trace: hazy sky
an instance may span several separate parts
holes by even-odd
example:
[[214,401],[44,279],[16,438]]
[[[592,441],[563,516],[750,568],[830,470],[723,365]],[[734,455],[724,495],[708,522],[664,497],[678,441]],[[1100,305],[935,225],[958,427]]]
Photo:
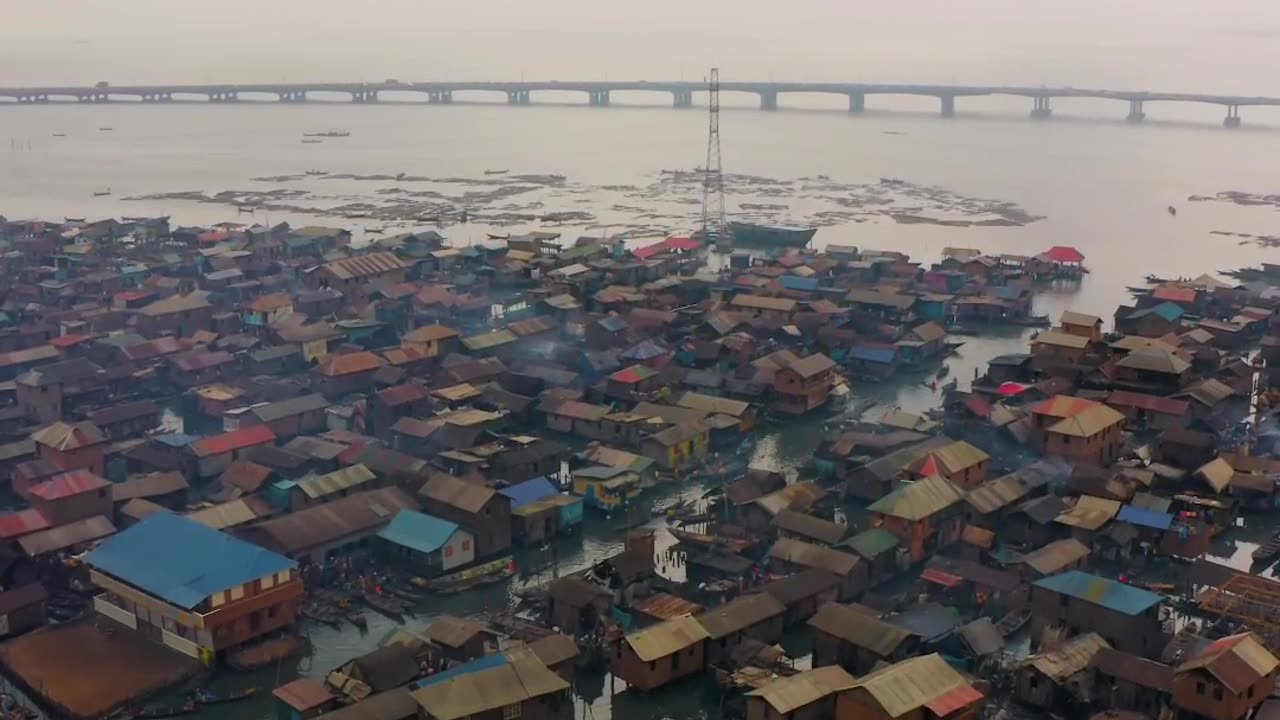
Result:
[[1280,1],[1246,0],[1217,4],[1199,0],[1079,0],[1067,3],[1038,0],[917,0],[913,2],[867,2],[863,0],[470,0],[455,3],[430,0],[6,0],[0,34],[0,84],[251,81],[509,78],[585,79],[594,77],[659,79],[701,77],[708,66],[719,65],[725,79],[788,79],[1048,84],[1280,95]]

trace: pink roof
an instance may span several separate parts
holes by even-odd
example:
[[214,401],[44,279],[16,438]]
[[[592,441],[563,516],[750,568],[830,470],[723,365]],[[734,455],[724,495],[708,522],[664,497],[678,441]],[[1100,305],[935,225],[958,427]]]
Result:
[[230,238],[231,234],[225,231],[209,231],[196,236],[199,243],[215,243],[224,241]]
[[202,438],[191,445],[192,449],[198,456],[205,457],[214,456],[274,441],[276,437],[271,428],[265,425],[246,428],[214,436]]
[[665,244],[661,242],[651,245],[631,250],[632,255],[641,260],[646,260],[662,251],[666,249]]
[[60,474],[46,481],[33,486],[28,491],[29,495],[41,500],[50,501],[95,491],[107,486],[108,482],[97,475],[87,470],[82,469]]
[[1003,382],[998,389],[998,393],[1002,396],[1017,396],[1032,386],[1026,384],[1014,382]]
[[697,249],[702,246],[699,241],[686,237],[668,237],[664,242],[669,249],[689,251]]
[[1054,246],[1048,250],[1045,254],[1050,260],[1061,263],[1078,263],[1084,261],[1084,255],[1074,248],[1066,246]]
[[51,524],[37,509],[28,509],[22,511],[0,515],[0,539],[11,540],[35,532],[51,528]]
[[701,247],[701,243],[690,238],[673,236],[654,244],[631,250],[632,255],[641,260],[645,260],[661,252],[670,250],[683,251],[692,251]]
[[1190,410],[1190,402],[1186,400],[1181,400],[1128,391],[1117,390],[1112,392],[1108,397],[1106,403],[1115,407],[1131,407],[1148,411],[1179,416],[1187,414]]

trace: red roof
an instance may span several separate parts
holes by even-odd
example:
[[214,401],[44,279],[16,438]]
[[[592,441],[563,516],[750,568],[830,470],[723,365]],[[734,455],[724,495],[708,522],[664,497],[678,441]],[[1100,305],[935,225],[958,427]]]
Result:
[[50,339],[49,344],[60,349],[67,348],[91,339],[91,336],[82,334],[69,334]]
[[231,237],[231,233],[224,231],[209,231],[200,234],[196,237],[198,242],[204,244],[211,244],[225,241]]
[[631,250],[632,255],[641,260],[645,260],[664,251],[692,251],[701,247],[701,243],[690,238],[680,237],[669,237],[664,240],[654,244]]
[[1045,254],[1051,261],[1062,263],[1081,263],[1084,259],[1084,255],[1074,248],[1066,246],[1054,246],[1048,250]]
[[1065,395],[1058,395],[1032,407],[1033,414],[1044,415],[1059,418],[1068,418],[1073,417],[1097,405],[1096,401]]
[[1173,285],[1163,285],[1155,289],[1152,293],[1153,298],[1164,301],[1170,301],[1176,303],[1194,303],[1197,297],[1197,291],[1191,288]]
[[0,539],[7,540],[12,540],[28,534],[47,529],[51,527],[51,523],[36,509],[29,509],[21,511],[0,515]]
[[669,249],[690,251],[695,250],[701,247],[701,243],[694,239],[686,237],[674,237],[668,237],[664,242]]
[[945,717],[959,709],[970,706],[984,698],[984,694],[967,684],[963,684],[937,697],[925,705],[936,717]]
[[965,401],[965,406],[976,415],[984,418],[989,417],[993,409],[992,403],[980,396],[974,395],[970,395]]
[[46,481],[33,486],[28,490],[28,494],[41,500],[50,501],[95,491],[105,487],[109,484],[106,480],[87,470],[82,469],[60,474]]
[[214,456],[274,441],[277,437],[268,425],[255,426],[200,439],[190,446],[197,455],[201,457]]
[[1186,415],[1190,410],[1190,402],[1186,400],[1178,400],[1141,393],[1117,390],[1111,393],[1105,402],[1114,407],[1130,407],[1158,413],[1173,415]]
[[921,579],[949,588],[955,588],[963,582],[963,578],[953,574],[942,571],[936,568],[926,568],[920,575]]
[[428,394],[425,388],[416,383],[406,383],[381,390],[376,393],[378,398],[385,404],[389,406],[396,406],[413,402],[426,398]]

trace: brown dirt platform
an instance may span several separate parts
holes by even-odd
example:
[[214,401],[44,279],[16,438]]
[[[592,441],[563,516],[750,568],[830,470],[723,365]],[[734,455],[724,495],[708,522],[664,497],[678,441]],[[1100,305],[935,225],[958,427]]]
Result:
[[100,616],[91,616],[83,620],[44,628],[0,644],[0,666],[32,696],[51,709],[75,718],[93,719],[106,717],[115,710],[138,703],[158,692],[193,677],[202,669],[194,659],[147,639],[139,633]]

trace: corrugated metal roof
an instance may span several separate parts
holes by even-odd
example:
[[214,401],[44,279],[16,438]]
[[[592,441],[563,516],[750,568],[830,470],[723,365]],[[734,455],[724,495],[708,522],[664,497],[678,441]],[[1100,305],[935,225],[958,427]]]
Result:
[[459,527],[454,523],[419,512],[405,509],[400,511],[386,528],[378,532],[378,537],[398,545],[423,553],[431,553],[443,547],[455,533],[459,531]]
[[852,687],[865,689],[877,702],[889,717],[897,718],[923,707],[957,689],[969,686],[962,676],[936,653],[914,658],[896,663],[856,680]]
[[339,279],[351,279],[376,275],[392,272],[409,268],[411,264],[403,260],[393,252],[375,252],[335,261],[322,266]]
[[242,498],[191,512],[186,515],[188,519],[215,530],[221,530],[245,524],[258,519],[259,515],[247,499]]
[[1163,601],[1163,596],[1143,589],[1080,571],[1070,571],[1037,581],[1032,585],[1082,600],[1129,615],[1138,615]]
[[707,412],[725,414],[736,418],[740,418],[751,408],[749,403],[737,400],[693,392],[684,392],[675,403],[681,407]]
[[418,509],[418,503],[396,486],[361,492],[260,523],[237,531],[241,536],[284,553],[300,553],[342,538],[349,538],[384,527],[402,509]]
[[651,662],[701,642],[709,637],[705,627],[692,617],[683,616],[667,620],[626,636],[625,640],[642,661]]
[[854,678],[841,667],[833,665],[816,668],[788,677],[780,679],[748,693],[748,697],[760,697],[773,708],[780,717],[851,687],[855,683]]
[[930,476],[915,482],[903,485],[869,506],[869,511],[913,521],[923,519],[943,510],[963,500],[958,489],[942,477]]
[[52,424],[32,434],[32,439],[37,443],[57,450],[64,451],[72,450],[105,442],[105,437],[97,426],[90,422],[69,423],[60,421]]
[[260,420],[265,423],[305,413],[323,410],[331,404],[322,395],[316,394],[309,394],[256,407],[250,412]]
[[779,538],[768,552],[771,559],[805,567],[821,569],[842,577],[850,576],[860,561],[859,556],[788,538]]
[[28,493],[32,496],[41,500],[48,501],[56,500],[84,493],[94,492],[108,486],[107,481],[88,470],[81,469],[60,474],[29,488]]
[[1088,668],[1095,654],[1104,648],[1110,648],[1109,644],[1098,634],[1090,632],[1071,639],[1067,643],[1052,650],[1032,656],[1024,661],[1023,666],[1031,666],[1055,682],[1060,684]]
[[808,621],[808,625],[829,635],[846,641],[857,647],[868,650],[880,657],[888,657],[901,646],[903,642],[913,636],[909,630],[868,615],[853,607],[834,603],[827,603]]
[[479,512],[496,495],[495,491],[481,484],[469,482],[449,475],[436,474],[418,491],[422,496],[441,502],[471,513]]
[[116,533],[116,528],[107,517],[98,515],[86,518],[67,524],[23,536],[18,539],[18,544],[27,556],[34,557],[48,553],[66,549],[80,544],[98,540]]
[[1023,560],[1024,563],[1042,575],[1052,575],[1090,554],[1090,549],[1074,538],[1068,538],[1052,542],[1026,555]]
[[1106,429],[1124,422],[1125,416],[1111,407],[1100,404],[1096,404],[1078,413],[1061,420],[1048,428],[1049,432],[1084,438],[1092,437]]
[[709,639],[719,639],[782,615],[786,612],[786,607],[774,597],[765,593],[757,593],[739,597],[729,602],[708,610],[694,618],[705,628]]
[[85,563],[96,569],[184,609],[194,608],[212,594],[296,567],[296,563],[282,556],[212,529],[184,517],[167,513],[157,513],[111,538],[85,557]]
[[304,492],[311,499],[316,499],[362,485],[376,479],[376,475],[363,464],[356,464],[324,475],[302,479],[297,481],[296,487]]
[[519,338],[511,330],[501,329],[482,334],[462,338],[461,342],[468,350],[475,351],[487,349],[511,343],[518,342]]
[[1239,694],[1280,666],[1280,661],[1261,644],[1253,633],[1245,632],[1215,641],[1199,653],[1176,668],[1177,674],[1199,669],[1209,672],[1234,693]]
[[424,712],[436,720],[454,720],[521,703],[529,699],[560,692],[569,688],[569,684],[558,675],[550,671],[530,652],[515,651],[507,654],[510,658],[510,663],[477,672],[464,674],[414,690],[413,696]]
[[1056,522],[1066,525],[1086,530],[1097,530],[1116,517],[1120,510],[1122,504],[1118,501],[1089,495],[1083,495],[1076,501],[1075,505],[1058,515]]
[[497,491],[511,500],[511,508],[513,512],[527,505],[559,494],[559,492],[546,477],[537,477]]
[[192,451],[199,457],[209,457],[272,442],[277,438],[269,426],[262,425],[245,428],[201,439],[191,444]]

